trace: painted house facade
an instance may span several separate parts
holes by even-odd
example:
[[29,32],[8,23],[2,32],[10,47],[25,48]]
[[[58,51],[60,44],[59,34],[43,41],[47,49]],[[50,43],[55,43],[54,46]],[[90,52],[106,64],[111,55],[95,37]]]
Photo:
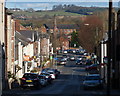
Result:
[[0,31],[1,29],[0,34],[0,86],[1,84],[0,89],[0,96],[2,92],[2,91],[5,87],[5,71],[4,73],[5,69],[5,65],[4,67],[5,63],[5,58],[3,58],[3,54],[5,57],[5,5],[4,0],[0,0]]

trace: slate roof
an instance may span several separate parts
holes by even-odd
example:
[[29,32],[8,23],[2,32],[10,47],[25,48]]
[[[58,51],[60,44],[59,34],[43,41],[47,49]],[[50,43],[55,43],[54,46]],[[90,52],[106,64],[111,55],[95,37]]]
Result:
[[32,41],[30,40],[20,33],[21,32],[16,31],[15,34],[15,45],[19,44],[17,43],[20,42],[24,45],[26,45],[30,42]]
[[[75,24],[57,24],[57,28],[60,29],[79,29],[79,25]],[[44,24],[44,26],[50,29],[53,29],[54,27],[54,25],[52,24]]]
[[21,30],[20,33],[21,34],[27,38],[31,38],[32,40],[32,35],[34,31],[30,30]]
[[33,39],[32,35],[34,34],[34,41],[38,39],[37,36],[38,36],[38,32],[37,31],[29,30],[21,30],[20,33],[27,38],[29,38],[31,41]]

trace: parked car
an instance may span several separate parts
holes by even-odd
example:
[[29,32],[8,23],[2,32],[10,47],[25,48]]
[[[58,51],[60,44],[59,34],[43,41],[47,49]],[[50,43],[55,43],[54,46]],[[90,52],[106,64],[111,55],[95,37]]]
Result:
[[57,57],[57,59],[55,61],[56,64],[59,65],[62,58],[63,60],[63,57],[62,57]]
[[66,59],[62,58],[64,59],[61,59],[59,65],[66,65],[67,62]]
[[95,88],[103,88],[103,81],[100,76],[99,74],[89,74],[89,76],[88,74],[83,82],[83,85],[84,89]]
[[78,60],[82,60],[82,56],[78,56],[77,58]]
[[75,54],[76,52],[76,50],[72,50],[72,53]]
[[93,65],[86,66],[85,69],[87,71],[98,70],[98,68],[99,64],[91,64]]
[[53,80],[50,74],[45,72],[46,73],[42,73],[39,75],[45,75],[46,80],[47,78],[48,83],[52,83],[52,79]]
[[59,75],[60,73],[61,72],[57,69],[52,69],[55,71],[56,75]]
[[78,59],[77,58],[76,63],[77,65],[81,65],[82,64],[82,60]]
[[63,50],[63,53],[66,54],[69,52],[67,50]]
[[78,50],[76,50],[76,55],[79,55],[80,53],[80,51]]
[[52,79],[56,79],[60,73],[61,72],[56,69],[46,68],[41,71],[41,73],[45,74],[43,73],[47,73],[50,74]]
[[62,50],[58,50],[57,53],[58,54],[62,54]]
[[90,65],[93,64],[93,61],[89,59],[86,60],[86,65]]
[[61,72],[57,70],[59,69],[51,69],[51,71],[55,73],[56,79],[60,73]]
[[68,60],[68,56],[64,56],[63,58],[66,62]]
[[53,80],[56,79],[56,74],[52,71],[48,70],[48,72],[51,76],[51,77]]
[[75,60],[75,57],[74,56],[70,56],[70,60],[73,61]]
[[39,79],[38,78],[38,74],[32,73],[25,73],[21,79],[19,80],[21,80],[21,84],[20,84],[22,88],[32,87],[33,88],[39,88],[40,86]]
[[46,86],[48,84],[48,80],[45,75],[39,75],[39,77],[38,75],[39,81],[41,85],[42,86]]
[[39,73],[45,73],[49,70],[51,69],[49,68],[46,68],[42,69],[43,70]]

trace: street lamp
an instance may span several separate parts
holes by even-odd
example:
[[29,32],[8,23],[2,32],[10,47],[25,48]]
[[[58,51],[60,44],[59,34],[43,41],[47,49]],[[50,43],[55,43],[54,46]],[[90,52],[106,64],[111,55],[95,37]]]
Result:
[[83,25],[88,26],[91,25],[87,23]]
[[112,29],[111,31],[112,21],[111,23],[112,19],[112,0],[109,0],[109,15],[108,19],[109,17],[108,28],[108,41],[107,54],[108,58],[107,71],[107,96],[110,96],[111,83],[111,79],[110,81],[111,77],[110,79],[111,75],[111,35]]

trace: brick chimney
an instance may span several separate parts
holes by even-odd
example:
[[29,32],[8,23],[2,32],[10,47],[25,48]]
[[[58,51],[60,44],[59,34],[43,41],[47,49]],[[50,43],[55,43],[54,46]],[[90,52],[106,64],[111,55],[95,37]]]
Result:
[[19,32],[20,32],[20,21],[19,20],[15,20],[15,30]]

